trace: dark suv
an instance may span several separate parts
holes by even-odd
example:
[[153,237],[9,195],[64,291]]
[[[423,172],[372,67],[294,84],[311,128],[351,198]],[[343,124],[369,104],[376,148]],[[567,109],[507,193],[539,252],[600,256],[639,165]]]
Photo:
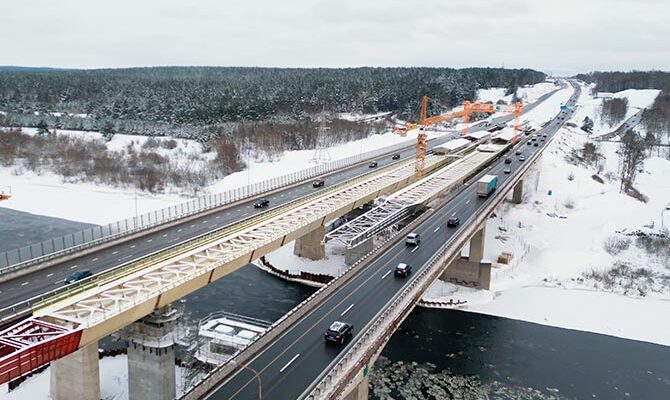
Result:
[[397,160],[400,159],[400,154],[394,154],[392,157],[393,160]]
[[65,278],[65,283],[68,284],[72,283],[93,275],[91,271],[87,269],[84,269],[77,271],[70,274]]
[[394,275],[398,277],[405,277],[409,276],[412,270],[411,266],[407,264],[403,263],[401,263],[396,266],[395,270]]
[[314,180],[312,184],[314,188],[319,187],[321,187],[325,185],[325,180],[320,178],[315,180]]
[[268,206],[270,202],[266,199],[258,199],[254,204],[254,208],[263,208]]
[[343,344],[348,337],[352,335],[353,331],[353,325],[345,322],[335,321],[330,326],[326,331],[324,335],[326,342],[335,342],[341,344]]
[[378,162],[377,161],[373,161],[369,163],[369,168],[376,168],[378,166]]
[[452,217],[448,219],[447,224],[448,227],[456,227],[460,225],[460,219],[455,217]]

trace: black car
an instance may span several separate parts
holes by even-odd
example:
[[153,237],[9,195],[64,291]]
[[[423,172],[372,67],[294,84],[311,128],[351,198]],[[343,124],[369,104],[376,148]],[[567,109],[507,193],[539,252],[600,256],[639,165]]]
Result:
[[321,187],[325,185],[325,180],[319,178],[319,179],[314,180],[312,184],[314,188],[319,187]]
[[531,145],[532,143],[533,142],[529,141],[528,140],[527,145]]
[[330,326],[326,331],[324,335],[326,342],[335,342],[341,344],[343,344],[348,337],[352,336],[353,330],[353,325],[345,322],[335,321]]
[[400,159],[400,154],[394,154],[392,157],[393,160],[397,160]]
[[258,199],[254,204],[254,208],[263,208],[268,206],[270,202],[266,199]]
[[515,154],[517,155],[521,155],[522,153],[522,151],[521,150],[517,150]]
[[369,163],[369,168],[376,168],[378,165],[377,161],[373,161]]
[[538,141],[537,143],[536,141],[534,144],[535,147],[538,147],[539,145]]
[[409,276],[412,270],[411,266],[405,263],[401,263],[396,266],[394,273],[395,276],[400,277],[405,277]]
[[504,162],[506,164],[511,164],[512,161],[511,158],[506,158]]
[[68,284],[72,283],[93,275],[91,271],[87,269],[81,269],[83,270],[76,271],[68,275],[65,279],[65,283]]
[[460,225],[460,219],[455,217],[452,217],[448,219],[447,224],[448,227],[456,227]]

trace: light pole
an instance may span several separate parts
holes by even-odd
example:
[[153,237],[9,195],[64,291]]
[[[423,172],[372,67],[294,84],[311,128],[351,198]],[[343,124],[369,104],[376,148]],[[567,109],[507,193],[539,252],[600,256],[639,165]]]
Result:
[[247,365],[242,365],[242,368],[246,369],[250,371],[254,374],[254,376],[258,381],[258,400],[262,400],[262,383],[261,378],[257,371]]

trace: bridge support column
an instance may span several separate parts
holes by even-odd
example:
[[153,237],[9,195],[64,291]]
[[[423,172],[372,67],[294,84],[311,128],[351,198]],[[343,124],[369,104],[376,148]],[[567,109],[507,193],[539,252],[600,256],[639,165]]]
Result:
[[344,397],[344,400],[367,400],[369,395],[369,376],[364,376],[348,395]]
[[100,394],[99,363],[98,350],[98,341],[93,343],[51,363],[50,382],[50,395],[52,400],[100,400]]
[[295,242],[294,253],[295,255],[313,260],[320,260],[325,259],[325,245],[322,243],[325,235],[325,226],[320,226],[320,227],[299,238]]
[[491,263],[483,260],[485,241],[485,225],[470,239],[469,253],[469,257],[462,257],[454,260],[440,277],[441,280],[474,285],[483,289],[490,290]]
[[522,179],[514,186],[513,191],[512,199],[513,203],[518,204],[522,203],[523,191],[523,179]]
[[128,352],[129,400],[154,400],[171,399],[176,397],[175,356],[173,330],[181,313],[169,305],[132,324],[127,331],[129,343]]
[[374,247],[373,238],[369,238],[354,246],[346,249],[345,256],[345,265],[351,266],[367,254],[372,251]]

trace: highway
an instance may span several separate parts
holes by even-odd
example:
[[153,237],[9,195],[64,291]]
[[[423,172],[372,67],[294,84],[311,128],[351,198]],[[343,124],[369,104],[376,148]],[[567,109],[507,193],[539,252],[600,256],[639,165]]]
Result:
[[644,109],[640,109],[639,111],[634,114],[622,123],[617,128],[610,132],[596,137],[595,136],[595,140],[600,141],[607,141],[619,135],[623,135],[628,129],[632,129],[640,123]]
[[[464,227],[448,228],[445,223],[449,217],[459,217],[462,222],[477,211],[491,199],[477,197],[474,185],[468,184],[460,193],[445,205],[437,209],[429,210],[430,217],[414,231],[421,233],[422,241],[418,247],[408,247],[401,241],[382,254],[313,310],[227,379],[211,391],[209,399],[258,399],[260,384],[263,398],[272,399],[297,399],[312,383],[353,341],[352,339],[344,346],[326,344],[323,336],[326,329],[336,319],[354,324],[354,340],[361,330],[410,281],[446,240],[460,231]],[[498,175],[501,184],[510,178],[523,163],[513,152],[520,150],[527,158],[544,147],[575,110],[571,108],[567,111],[562,111],[544,128],[536,133],[549,135],[545,143],[537,139],[541,146],[526,145],[523,141],[505,155],[501,157],[468,183],[474,182],[481,175],[487,173]],[[413,266],[414,272],[407,278],[396,278],[391,271],[400,262]],[[572,108],[579,95],[578,87],[566,104]],[[505,167],[511,167],[512,173],[508,175],[503,173]],[[512,164],[503,164],[506,157],[512,158]]]
[[[253,209],[253,199],[242,203],[224,208],[219,211],[137,238],[68,261],[62,262],[41,270],[4,282],[0,284],[0,308],[5,308],[63,286],[65,277],[72,272],[85,268],[97,273],[112,269],[120,265],[140,258],[154,252],[221,227],[230,225],[263,212],[267,209]],[[307,182],[266,196],[270,201],[270,207],[275,207],[322,189],[312,187],[311,182]],[[367,162],[326,176],[326,187],[370,172]],[[428,141],[429,146],[434,147],[459,135],[455,133]],[[550,92],[540,97],[538,101],[525,107],[524,112],[531,110],[554,93]],[[414,154],[413,145],[400,152],[402,159],[412,158]],[[494,125],[510,121],[512,115],[505,115],[491,119]],[[396,162],[389,156],[377,159],[380,167]],[[484,130],[484,126],[469,128],[472,132]]]

